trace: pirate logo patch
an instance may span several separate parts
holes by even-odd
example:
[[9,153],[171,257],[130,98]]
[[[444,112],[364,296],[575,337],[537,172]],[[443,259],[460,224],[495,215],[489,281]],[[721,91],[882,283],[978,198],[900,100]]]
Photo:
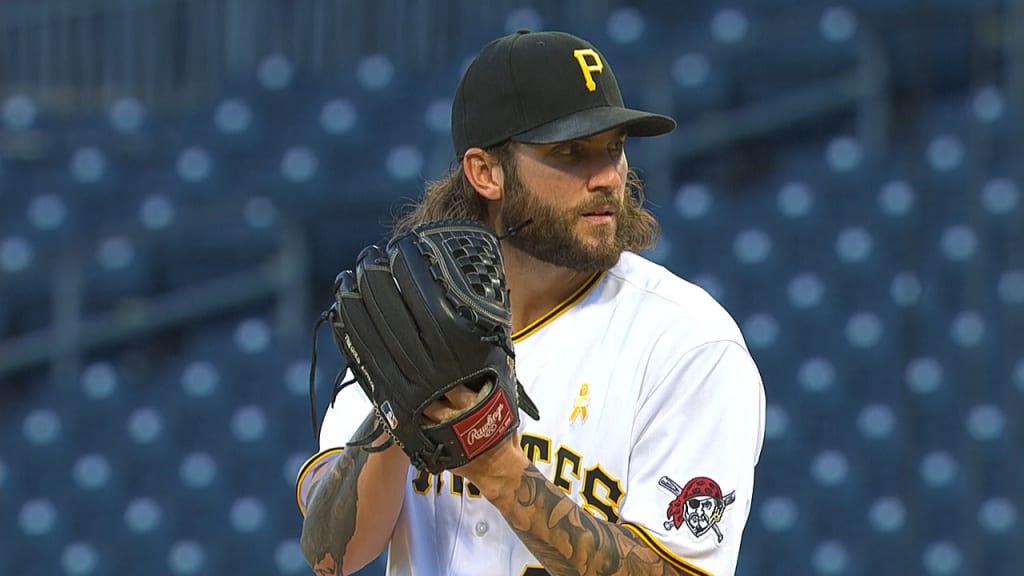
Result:
[[676,496],[669,505],[666,514],[667,520],[664,524],[665,530],[680,529],[683,524],[687,526],[695,538],[701,538],[710,531],[714,531],[719,543],[725,538],[718,525],[727,507],[735,501],[735,490],[725,495],[717,482],[707,477],[696,477],[687,482],[685,486],[681,487],[667,476],[661,476],[658,484]]

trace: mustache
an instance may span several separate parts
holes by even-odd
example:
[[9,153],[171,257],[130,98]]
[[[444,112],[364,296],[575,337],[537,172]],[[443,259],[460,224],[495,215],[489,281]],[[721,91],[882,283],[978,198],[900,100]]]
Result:
[[577,212],[584,213],[607,207],[611,207],[617,214],[623,210],[624,202],[622,198],[607,194],[582,202],[575,208]]

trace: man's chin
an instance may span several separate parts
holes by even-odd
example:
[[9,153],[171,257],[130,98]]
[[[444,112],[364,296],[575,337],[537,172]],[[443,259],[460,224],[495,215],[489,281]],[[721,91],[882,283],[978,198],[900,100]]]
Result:
[[614,246],[616,242],[617,228],[614,223],[607,224],[584,226],[582,230],[578,230],[576,234],[576,239],[579,244],[586,246],[591,250],[600,250]]
[[621,248],[616,241],[614,234],[606,236],[604,235],[598,238],[592,238],[585,242],[580,243],[586,247],[587,251],[595,257],[600,259],[617,258],[621,252]]
[[618,261],[621,254],[620,250],[605,245],[601,250],[592,250],[587,253],[586,258],[579,258],[580,266],[576,269],[586,272],[603,272],[614,266]]
[[611,252],[606,250],[599,252],[576,249],[562,252],[555,256],[548,254],[534,256],[553,265],[585,273],[596,273],[606,271],[617,263],[620,255],[619,251]]

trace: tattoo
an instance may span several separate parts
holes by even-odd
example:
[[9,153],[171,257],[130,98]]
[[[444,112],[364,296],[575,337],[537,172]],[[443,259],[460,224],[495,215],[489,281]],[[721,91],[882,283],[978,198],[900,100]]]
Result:
[[[326,473],[317,480],[311,490],[300,541],[304,555],[317,576],[337,576],[342,574],[342,562],[346,549],[354,534],[357,515],[357,485],[360,474],[367,461],[368,453],[360,449],[346,449]],[[353,437],[360,437],[370,432],[375,425],[372,412]]]
[[525,545],[553,576],[570,575],[677,575],[681,573],[627,528],[599,519],[585,512],[531,465],[524,471],[524,475],[516,491],[512,508],[504,512],[507,521]]
[[342,574],[333,556],[328,551],[322,559],[313,566],[313,571],[316,576],[336,576]]

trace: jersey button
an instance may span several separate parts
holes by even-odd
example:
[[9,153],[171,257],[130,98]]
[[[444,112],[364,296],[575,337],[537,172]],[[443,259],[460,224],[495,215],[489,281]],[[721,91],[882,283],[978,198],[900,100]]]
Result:
[[487,522],[483,521],[478,521],[475,525],[474,529],[475,533],[478,537],[482,537],[489,531],[489,526]]

